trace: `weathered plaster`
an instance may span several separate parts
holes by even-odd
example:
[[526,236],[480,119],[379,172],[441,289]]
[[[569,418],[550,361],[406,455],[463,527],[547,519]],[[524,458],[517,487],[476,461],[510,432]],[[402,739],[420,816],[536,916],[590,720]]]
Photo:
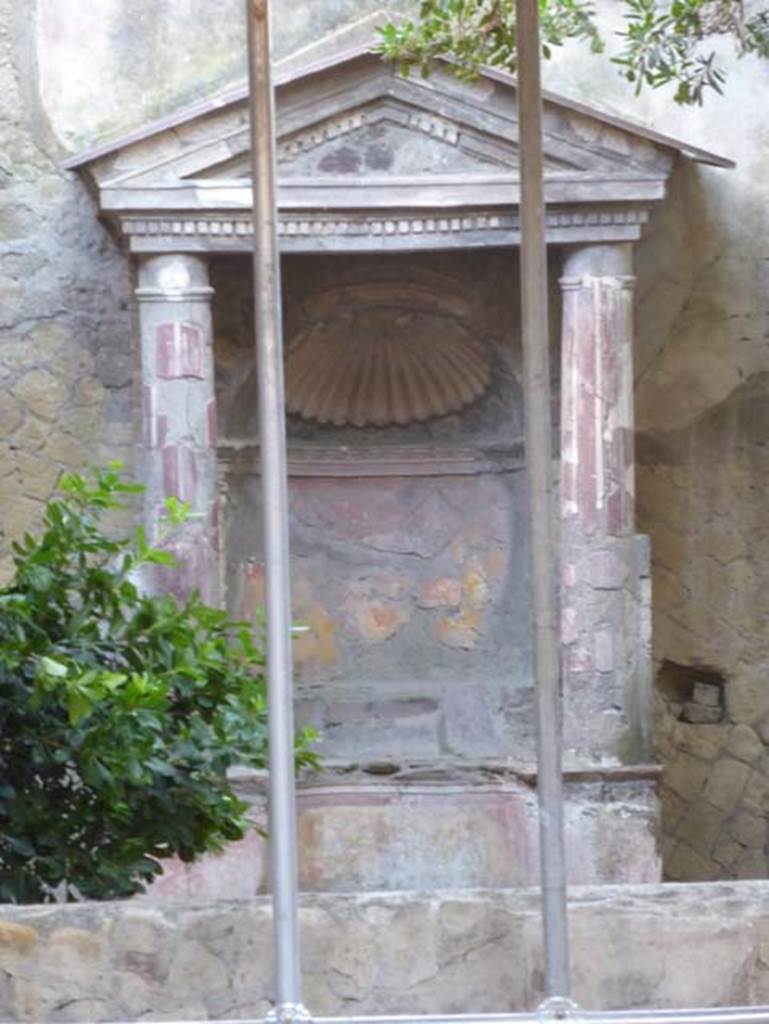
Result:
[[[533,757],[528,627],[528,576],[524,484],[520,454],[520,351],[514,305],[499,302],[512,260],[498,253],[404,256],[287,257],[284,261],[284,321],[287,346],[317,321],[366,317],[368,301],[377,306],[383,286],[394,293],[402,281],[401,306],[390,314],[405,320],[421,317],[439,339],[447,319],[460,325],[488,355],[492,371],[489,389],[463,411],[404,426],[353,429],[289,419],[294,614],[308,629],[296,642],[300,715],[322,730],[326,757],[466,755]],[[251,615],[262,600],[254,362],[248,269],[245,260],[233,257],[212,263],[222,464],[228,497],[225,515],[228,601],[236,615]],[[350,467],[345,474],[321,473],[314,467],[340,448]],[[421,300],[439,312],[434,320],[426,319],[409,290],[413,285],[425,293]],[[360,308],[341,306],[339,297],[357,295]],[[466,466],[457,453],[473,455]]]
[[[769,64],[753,58],[730,63],[725,96],[710,95],[703,110],[677,109],[666,92],[645,92],[636,100],[611,66],[570,44],[545,69],[550,86],[648,120],[654,127],[736,158],[736,171],[682,166],[671,180],[668,200],[654,217],[637,255],[636,402],[639,437],[638,493],[639,527],[653,538],[656,660],[711,667],[725,676],[725,719],[705,726],[675,721],[677,702],[660,701],[659,750],[671,765],[666,801],[674,874],[683,878],[766,872],[765,844],[759,834],[768,816],[764,714],[769,711],[765,539],[766,414],[769,373],[767,286],[769,186],[765,175],[769,112],[760,100],[769,85]],[[33,523],[61,468],[102,460],[109,454],[130,455],[132,357],[129,342],[127,265],[94,217],[93,205],[78,181],[56,168],[57,142],[72,147],[135,125],[241,75],[239,0],[190,0],[184,5],[110,0],[95,5],[76,0],[0,0],[0,69],[3,103],[0,232],[0,360],[4,380],[0,403],[3,542]],[[337,0],[297,4],[285,2],[277,21],[282,53],[369,9]],[[736,822],[733,802],[724,803],[722,778],[731,779],[758,825]],[[318,642],[325,658],[332,656],[337,642],[334,626],[319,611]],[[704,824],[704,834],[692,843],[686,811]],[[743,788],[732,761],[749,766]],[[714,768],[715,756],[727,757],[727,767]],[[601,9],[611,17],[611,0],[602,0]]]

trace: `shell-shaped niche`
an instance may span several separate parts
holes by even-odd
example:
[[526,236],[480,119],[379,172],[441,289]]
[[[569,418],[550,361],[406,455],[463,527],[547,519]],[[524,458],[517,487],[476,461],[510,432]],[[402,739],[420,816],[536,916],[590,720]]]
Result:
[[424,421],[458,411],[482,395],[489,386],[491,373],[489,353],[484,343],[474,336],[469,323],[469,308],[456,294],[437,294],[431,289],[407,282],[370,283],[324,290],[307,305],[302,328],[288,344],[286,358],[286,397],[288,412],[322,424],[383,427]]

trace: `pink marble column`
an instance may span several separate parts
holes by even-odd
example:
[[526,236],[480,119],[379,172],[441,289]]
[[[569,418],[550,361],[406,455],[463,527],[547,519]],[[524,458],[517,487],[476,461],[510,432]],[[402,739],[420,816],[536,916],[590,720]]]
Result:
[[[138,304],[141,340],[143,437],[146,529],[150,540],[173,552],[179,564],[175,570],[156,566],[146,583],[156,592],[171,592],[184,599],[196,588],[208,603],[220,605],[222,595],[216,445],[216,417],[212,339],[211,302],[213,291],[209,284],[207,259],[183,253],[146,257],[139,266]],[[192,513],[186,523],[169,532],[163,522],[164,502],[170,495],[190,504]]]
[[563,298],[561,401],[561,492],[560,503],[562,542],[561,597],[566,748],[578,759],[625,760],[639,755],[646,719],[643,676],[648,666],[648,640],[642,632],[648,573],[645,539],[635,537],[633,423],[633,300],[632,247],[628,244],[590,245],[566,252],[561,282]]
[[613,536],[626,536],[634,532],[633,393],[633,302],[632,249],[629,244],[586,247],[567,254],[561,284],[563,292],[561,435],[561,505],[564,528],[586,539]]

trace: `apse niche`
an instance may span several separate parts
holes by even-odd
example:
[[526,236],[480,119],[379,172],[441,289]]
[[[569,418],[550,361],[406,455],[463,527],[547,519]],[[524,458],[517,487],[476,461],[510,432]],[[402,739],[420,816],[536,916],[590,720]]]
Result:
[[[528,577],[521,413],[516,266],[509,251],[376,255],[290,255],[282,266],[293,614],[309,628],[294,644],[298,717],[323,733],[324,757],[379,756],[394,742],[404,756],[423,758],[445,748],[454,754],[495,757],[503,750],[526,750],[529,715]],[[263,495],[259,458],[249,262],[228,257],[214,265],[217,385],[221,432],[219,466],[222,485],[228,607],[241,620],[257,615],[264,602]],[[405,718],[385,730],[369,725],[380,709],[405,708]],[[472,694],[472,724],[467,717],[468,693]]]
[[[509,254],[477,253],[355,256],[288,256],[283,261],[285,377],[289,446],[395,446],[507,447],[520,441],[518,312],[511,300],[509,282],[515,278]],[[250,272],[246,261],[227,257],[214,264],[218,407],[222,441],[240,446],[258,441],[255,370],[253,353]]]

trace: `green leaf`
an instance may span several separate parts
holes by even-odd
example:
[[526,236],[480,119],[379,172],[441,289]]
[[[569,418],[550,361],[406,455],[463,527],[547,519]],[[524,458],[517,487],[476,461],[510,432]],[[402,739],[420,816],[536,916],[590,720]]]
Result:
[[67,706],[70,723],[76,725],[91,712],[93,705],[91,700],[87,694],[79,689],[72,689],[67,696]]
[[[176,855],[191,860],[244,834],[246,809],[228,785],[227,770],[237,763],[265,767],[267,756],[267,721],[262,628],[231,621],[225,611],[205,605],[197,593],[181,604],[173,596],[141,594],[131,576],[140,563],[173,564],[172,554],[152,548],[142,527],[130,537],[111,536],[102,529],[101,516],[140,488],[125,481],[117,465],[83,475],[65,474],[58,495],[46,505],[41,531],[14,545],[15,578],[0,593],[0,709],[4,735],[14,737],[0,752],[5,782],[0,790],[4,837],[0,898],[17,903],[47,900],[51,887],[92,899],[124,898],[143,891],[160,868],[159,859]],[[296,737],[296,765],[318,763],[307,731]],[[171,511],[184,530],[182,503]]]
[[59,678],[63,678],[67,676],[69,670],[67,665],[48,656],[42,656],[40,659],[40,665],[43,672],[50,677]]

